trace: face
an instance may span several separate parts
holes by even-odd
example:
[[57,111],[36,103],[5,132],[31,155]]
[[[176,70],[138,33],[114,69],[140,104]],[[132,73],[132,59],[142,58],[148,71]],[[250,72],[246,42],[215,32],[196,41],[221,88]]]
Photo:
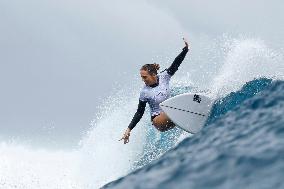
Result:
[[149,74],[148,71],[144,70],[140,70],[140,74],[142,79],[146,85],[152,85],[156,83],[157,81],[157,77],[154,73],[154,75]]

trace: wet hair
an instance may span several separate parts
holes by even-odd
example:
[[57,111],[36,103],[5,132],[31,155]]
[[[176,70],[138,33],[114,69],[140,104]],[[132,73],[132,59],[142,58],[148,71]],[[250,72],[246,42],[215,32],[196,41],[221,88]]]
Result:
[[142,66],[140,70],[144,70],[149,72],[148,73],[151,75],[155,75],[153,74],[157,75],[157,71],[158,71],[160,67],[159,64],[153,63],[155,64],[146,64]]

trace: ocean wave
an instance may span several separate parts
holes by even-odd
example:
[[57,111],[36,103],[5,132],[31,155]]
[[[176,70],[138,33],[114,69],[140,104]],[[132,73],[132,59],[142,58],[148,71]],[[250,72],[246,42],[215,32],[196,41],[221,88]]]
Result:
[[158,159],[120,179],[106,185],[102,188],[123,188],[131,186],[131,188],[221,188],[284,188],[284,183],[282,177],[284,169],[284,152],[283,148],[284,142],[284,120],[283,116],[284,110],[284,82],[262,78],[251,81],[244,85],[241,90],[230,94],[223,98],[216,101],[212,114],[206,126],[199,133],[185,139],[175,147],[167,152]]

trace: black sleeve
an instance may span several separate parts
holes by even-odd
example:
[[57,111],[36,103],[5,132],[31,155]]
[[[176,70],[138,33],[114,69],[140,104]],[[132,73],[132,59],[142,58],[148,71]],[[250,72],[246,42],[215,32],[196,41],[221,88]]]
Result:
[[133,129],[140,120],[142,117],[144,113],[146,105],[146,100],[145,102],[140,100],[139,101],[138,108],[131,122],[128,127],[131,131]]
[[188,51],[188,47],[184,47],[182,51],[175,59],[171,65],[167,70],[167,73],[172,76],[173,76],[178,69],[178,68],[184,59]]

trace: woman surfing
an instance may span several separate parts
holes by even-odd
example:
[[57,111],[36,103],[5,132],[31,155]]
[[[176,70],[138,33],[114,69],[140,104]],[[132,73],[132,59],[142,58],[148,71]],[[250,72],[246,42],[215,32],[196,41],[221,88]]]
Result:
[[188,42],[183,38],[185,45],[181,52],[175,59],[169,68],[158,74],[157,72],[160,68],[159,64],[146,64],[141,67],[140,72],[141,77],[145,85],[142,89],[140,93],[139,102],[137,110],[133,118],[125,132],[120,140],[124,140],[124,144],[128,143],[131,131],[141,119],[144,113],[147,102],[150,108],[151,115],[151,119],[152,123],[156,129],[162,132],[172,129],[175,125],[162,110],[159,105],[162,102],[169,98],[170,96],[169,82],[171,78],[175,73],[184,59],[188,51]]

